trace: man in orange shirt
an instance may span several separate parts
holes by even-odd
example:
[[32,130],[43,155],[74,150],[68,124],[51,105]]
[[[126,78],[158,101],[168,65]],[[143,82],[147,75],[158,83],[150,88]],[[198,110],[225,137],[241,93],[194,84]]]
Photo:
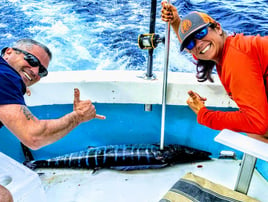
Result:
[[197,121],[201,124],[216,130],[228,129],[239,132],[245,132],[250,136],[268,142],[268,126],[268,104],[267,100],[268,82],[267,72],[268,66],[268,36],[245,36],[242,34],[235,34],[230,36],[222,29],[221,25],[208,15],[200,12],[192,12],[181,19],[178,14],[177,9],[172,5],[162,1],[162,20],[170,23],[178,38],[181,43],[180,51],[185,49],[197,59],[197,75],[198,81],[204,81],[208,80],[213,82],[211,75],[212,69],[216,66],[217,72],[222,83],[227,93],[236,103],[240,110],[227,112],[210,110],[205,107],[206,98],[203,98],[193,91],[188,91],[189,97],[187,103],[192,110],[197,114]]

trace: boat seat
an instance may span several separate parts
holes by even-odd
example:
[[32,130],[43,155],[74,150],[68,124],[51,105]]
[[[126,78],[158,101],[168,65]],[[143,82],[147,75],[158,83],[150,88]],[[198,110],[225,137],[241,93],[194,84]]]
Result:
[[215,141],[225,145],[231,147],[244,153],[238,175],[235,187],[235,190],[241,193],[247,194],[250,184],[255,167],[257,159],[261,159],[265,161],[268,161],[268,144],[261,141],[242,134],[227,129],[223,129],[215,138]]

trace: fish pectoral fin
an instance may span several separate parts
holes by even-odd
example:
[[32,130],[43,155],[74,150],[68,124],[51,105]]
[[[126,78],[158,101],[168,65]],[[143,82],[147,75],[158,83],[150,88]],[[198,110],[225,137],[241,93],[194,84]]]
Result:
[[97,167],[93,168],[92,174],[97,174],[95,173],[101,169],[101,167],[100,167]]

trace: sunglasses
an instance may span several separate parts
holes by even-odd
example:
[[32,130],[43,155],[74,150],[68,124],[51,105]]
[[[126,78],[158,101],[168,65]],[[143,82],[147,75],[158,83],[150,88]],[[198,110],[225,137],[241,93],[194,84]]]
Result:
[[22,53],[26,56],[24,56],[24,60],[26,60],[30,66],[31,65],[33,67],[39,67],[39,71],[38,74],[41,78],[46,76],[48,75],[48,71],[47,70],[40,62],[36,56],[32,55],[32,54],[20,49],[16,48],[11,48],[14,50]]
[[195,46],[196,44],[195,39],[201,40],[203,38],[208,34],[208,27],[212,25],[210,24],[208,24],[208,25],[200,30],[199,30],[191,35],[185,44],[185,48],[189,49],[187,50],[192,50]]

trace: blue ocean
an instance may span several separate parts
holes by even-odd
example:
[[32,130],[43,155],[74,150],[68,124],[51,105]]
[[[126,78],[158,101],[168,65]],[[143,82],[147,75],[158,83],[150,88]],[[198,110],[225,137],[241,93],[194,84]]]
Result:
[[[141,50],[138,46],[138,37],[140,34],[149,33],[151,2],[150,0],[45,0],[1,0],[0,5],[1,18],[0,25],[0,42],[1,48],[9,46],[15,41],[21,38],[32,38],[46,44],[51,50],[53,54],[53,59],[49,68],[50,71],[92,70],[140,70],[145,71],[147,67],[148,50]],[[170,2],[177,7],[180,15],[182,16],[193,10],[203,11],[209,14],[217,20],[227,32],[245,33],[247,35],[268,35],[268,0],[196,0],[174,1]],[[195,67],[192,62],[192,58],[187,54],[179,52],[179,43],[173,31],[171,29],[170,36],[169,71],[190,72],[195,72]],[[153,58],[153,71],[162,71],[164,64],[165,45],[161,43],[154,49]],[[161,36],[165,36],[166,24],[160,19],[161,1],[157,0],[157,4],[155,32]]]

